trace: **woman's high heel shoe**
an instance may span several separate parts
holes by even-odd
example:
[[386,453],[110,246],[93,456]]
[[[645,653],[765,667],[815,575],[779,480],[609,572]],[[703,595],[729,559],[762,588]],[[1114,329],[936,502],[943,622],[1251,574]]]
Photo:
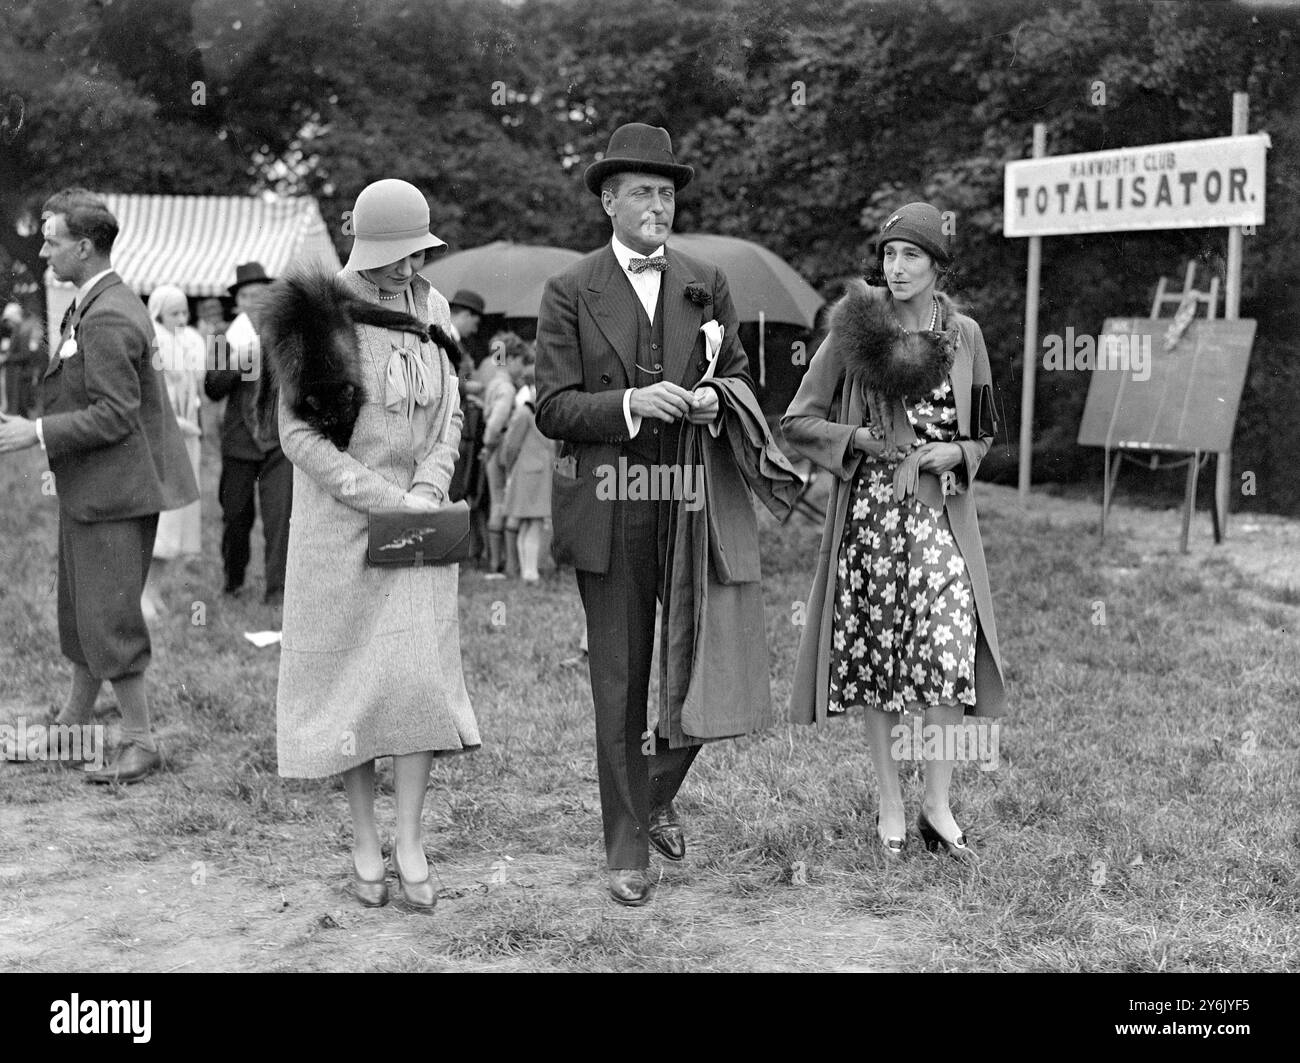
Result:
[[936,853],[941,844],[955,859],[974,862],[979,859],[977,852],[968,844],[963,831],[954,842],[947,840],[935,829],[922,811],[918,815],[918,829],[928,851]]
[[891,859],[900,859],[906,849],[906,837],[885,837],[880,835],[879,828],[880,820],[879,813],[876,813],[876,832],[885,853]]
[[412,910],[427,914],[432,912],[436,906],[437,896],[432,880],[432,875],[427,873],[423,880],[417,882],[407,879],[403,873],[399,861],[397,844],[395,840],[392,849],[392,858],[393,868],[398,877],[404,902]]
[[377,880],[364,879],[358,871],[354,859],[352,868],[353,873],[352,885],[354,894],[363,906],[372,908],[385,906],[390,900],[386,878],[386,874],[382,872]]

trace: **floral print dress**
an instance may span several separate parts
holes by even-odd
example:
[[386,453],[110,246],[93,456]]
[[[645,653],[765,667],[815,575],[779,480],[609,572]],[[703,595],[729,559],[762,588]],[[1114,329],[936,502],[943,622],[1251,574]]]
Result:
[[[933,510],[913,494],[900,501],[895,500],[893,478],[898,463],[863,459],[854,478],[836,572],[828,713],[839,714],[861,705],[899,712],[922,705],[975,705],[974,662],[978,627],[970,577],[949,525],[946,510]],[[927,397],[906,407],[909,420],[923,440],[950,442],[956,437],[957,415],[950,382],[946,380]]]

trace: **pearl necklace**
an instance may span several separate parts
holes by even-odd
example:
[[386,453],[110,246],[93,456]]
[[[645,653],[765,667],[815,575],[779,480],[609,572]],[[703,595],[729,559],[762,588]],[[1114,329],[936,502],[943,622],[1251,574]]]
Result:
[[379,300],[389,301],[399,299],[405,292],[399,292],[387,295],[386,295],[381,292],[378,296]]
[[[936,331],[938,321],[939,307],[937,297],[932,297],[933,305],[932,314],[929,326],[925,331],[933,332]],[[912,330],[905,329],[896,317],[896,322],[901,332],[907,335],[912,335]]]

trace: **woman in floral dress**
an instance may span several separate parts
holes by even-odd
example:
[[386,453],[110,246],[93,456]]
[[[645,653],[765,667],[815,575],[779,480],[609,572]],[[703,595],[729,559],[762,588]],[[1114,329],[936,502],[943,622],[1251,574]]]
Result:
[[[791,444],[833,475],[831,498],[798,658],[791,704],[792,719],[810,723],[860,707],[864,710],[879,789],[877,832],[886,853],[899,856],[906,846],[905,812],[892,733],[906,711],[919,711],[946,735],[968,715],[1000,715],[1005,697],[989,586],[971,488],[978,466],[992,441],[991,375],[980,327],[935,288],[952,259],[940,212],[929,204],[913,203],[895,212],[883,226],[877,253],[886,289],[853,286],[832,313],[830,334],[814,358],[781,427]],[[928,847],[971,859],[975,855],[949,809],[949,788],[955,760],[932,757],[925,759],[925,789],[917,825]]]

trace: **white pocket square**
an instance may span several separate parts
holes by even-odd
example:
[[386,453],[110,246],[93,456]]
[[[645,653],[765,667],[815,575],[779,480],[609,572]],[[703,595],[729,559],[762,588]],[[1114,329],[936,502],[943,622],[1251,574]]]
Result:
[[59,350],[59,356],[61,360],[65,360],[77,354],[78,348],[75,337],[71,337],[62,344]]
[[706,354],[709,364],[703,379],[709,379],[713,377],[716,361],[722,345],[725,329],[716,319],[704,323],[699,330],[705,335],[706,349]]

